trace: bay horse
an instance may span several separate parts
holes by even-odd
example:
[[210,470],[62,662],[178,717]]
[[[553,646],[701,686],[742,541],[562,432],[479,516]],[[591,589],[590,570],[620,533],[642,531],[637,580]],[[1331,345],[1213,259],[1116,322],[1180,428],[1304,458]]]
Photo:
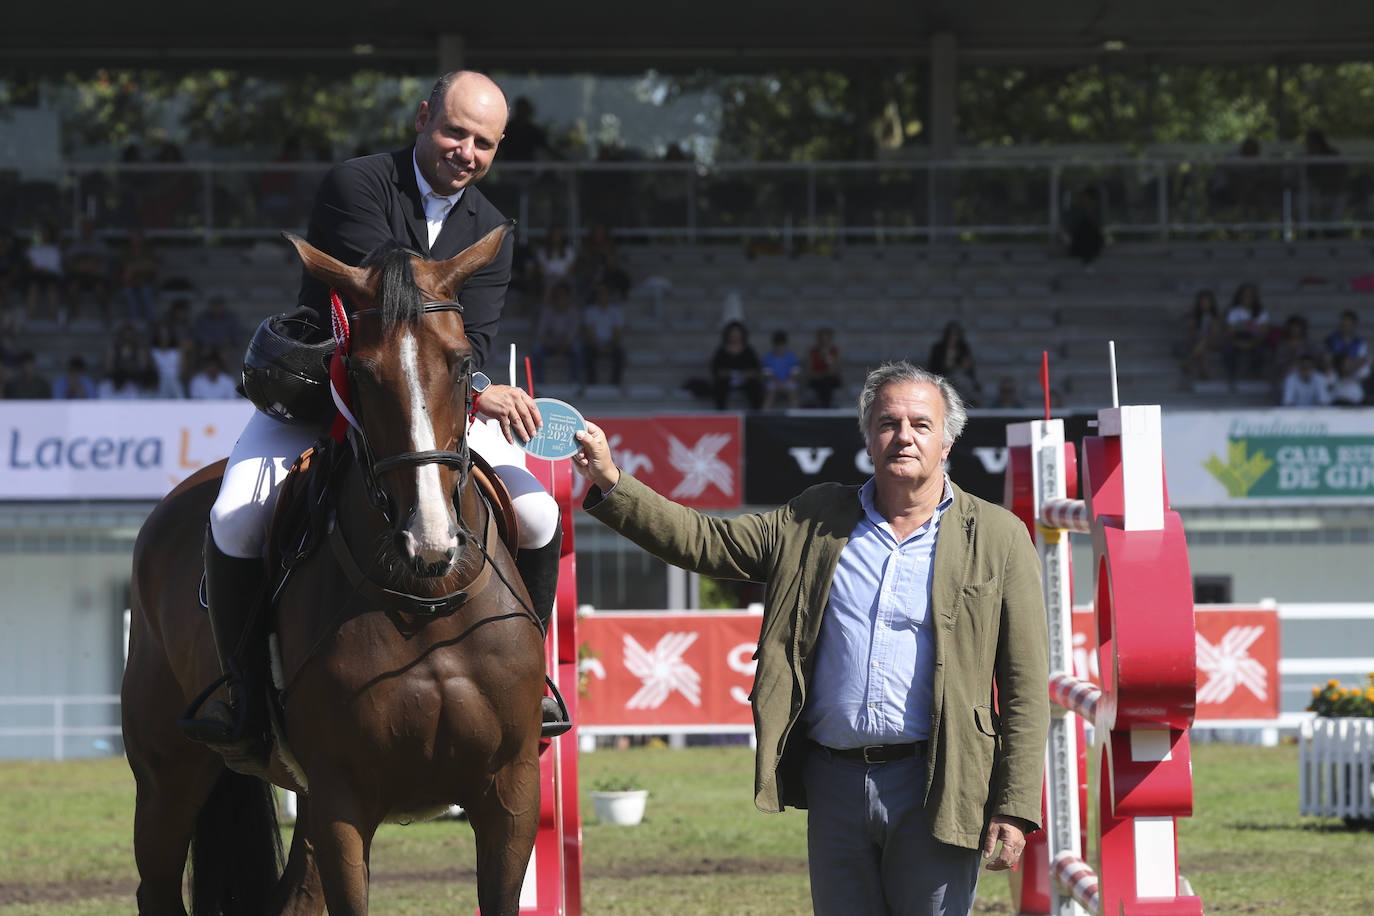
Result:
[[307,271],[339,290],[354,306],[348,367],[356,429],[349,432],[353,449],[335,447],[323,498],[327,531],[276,588],[272,662],[277,689],[271,705],[275,742],[265,779],[302,794],[285,871],[269,781],[230,770],[216,753],[181,736],[175,722],[190,700],[220,673],[209,624],[198,595],[203,566],[200,547],[224,463],[204,469],[180,485],[155,508],[140,531],[134,550],[128,663],[122,689],[123,730],[128,759],[136,780],[135,843],[140,914],[186,914],[181,884],[190,848],[192,910],[196,913],[276,913],[360,916],[368,911],[369,847],[380,822],[433,816],[455,802],[465,808],[476,838],[479,906],[485,915],[514,914],[539,817],[539,748],[544,669],[543,635],[491,509],[474,482],[465,441],[473,364],[455,292],[497,254],[509,223],[449,261],[432,262],[396,247],[354,269],[289,235]]

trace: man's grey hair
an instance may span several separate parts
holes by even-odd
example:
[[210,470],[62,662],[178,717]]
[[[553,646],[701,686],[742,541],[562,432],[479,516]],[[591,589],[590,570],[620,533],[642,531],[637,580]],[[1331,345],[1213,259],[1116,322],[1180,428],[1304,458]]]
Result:
[[942,397],[945,409],[943,438],[942,445],[951,445],[962,432],[967,422],[967,413],[962,399],[951,383],[943,377],[904,360],[885,362],[868,374],[859,398],[859,425],[866,444],[869,444],[869,429],[873,405],[880,390],[886,385],[894,383],[925,383],[936,387]]

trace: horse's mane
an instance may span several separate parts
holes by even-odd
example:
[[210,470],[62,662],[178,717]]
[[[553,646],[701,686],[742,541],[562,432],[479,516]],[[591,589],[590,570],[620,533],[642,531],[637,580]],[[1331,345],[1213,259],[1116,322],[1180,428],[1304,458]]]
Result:
[[423,306],[419,290],[415,282],[412,261],[413,253],[393,240],[387,240],[367,255],[360,267],[377,269],[380,275],[377,289],[376,304],[383,327],[389,329],[401,323],[414,323],[423,315]]

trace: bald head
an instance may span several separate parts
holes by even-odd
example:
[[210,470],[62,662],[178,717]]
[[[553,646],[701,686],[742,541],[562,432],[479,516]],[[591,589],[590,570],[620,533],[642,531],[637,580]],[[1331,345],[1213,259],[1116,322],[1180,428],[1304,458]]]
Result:
[[437,80],[428,99],[420,104],[415,123],[417,135],[415,157],[421,173],[434,191],[448,196],[481,179],[489,169],[504,131],[508,113],[507,99],[499,86],[486,75],[472,71],[453,71]]

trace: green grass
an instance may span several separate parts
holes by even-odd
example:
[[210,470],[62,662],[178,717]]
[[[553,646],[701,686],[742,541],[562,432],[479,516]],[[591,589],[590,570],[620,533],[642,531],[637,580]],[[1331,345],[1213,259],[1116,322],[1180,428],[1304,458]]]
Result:
[[[596,752],[580,758],[584,818],[583,910],[590,916],[636,916],[651,912],[777,916],[810,913],[805,861],[805,817],[800,811],[767,817],[752,806],[752,754],[744,747],[675,750],[652,748]],[[1207,912],[1312,916],[1366,916],[1374,907],[1374,860],[1367,853],[1374,831],[1349,830],[1337,820],[1297,816],[1297,753],[1292,745],[1272,749],[1202,744],[1194,748],[1196,816],[1179,822],[1181,868],[1202,898]],[[136,877],[130,848],[134,787],[122,759],[60,763],[0,763],[0,916],[61,916],[132,912]],[[438,821],[381,828],[374,845],[372,911],[381,916],[475,911],[473,836],[464,822]],[[631,775],[651,793],[644,823],[634,828],[595,824],[585,789],[601,780]],[[1010,913],[1007,883],[1001,876],[984,875],[977,913]]]

